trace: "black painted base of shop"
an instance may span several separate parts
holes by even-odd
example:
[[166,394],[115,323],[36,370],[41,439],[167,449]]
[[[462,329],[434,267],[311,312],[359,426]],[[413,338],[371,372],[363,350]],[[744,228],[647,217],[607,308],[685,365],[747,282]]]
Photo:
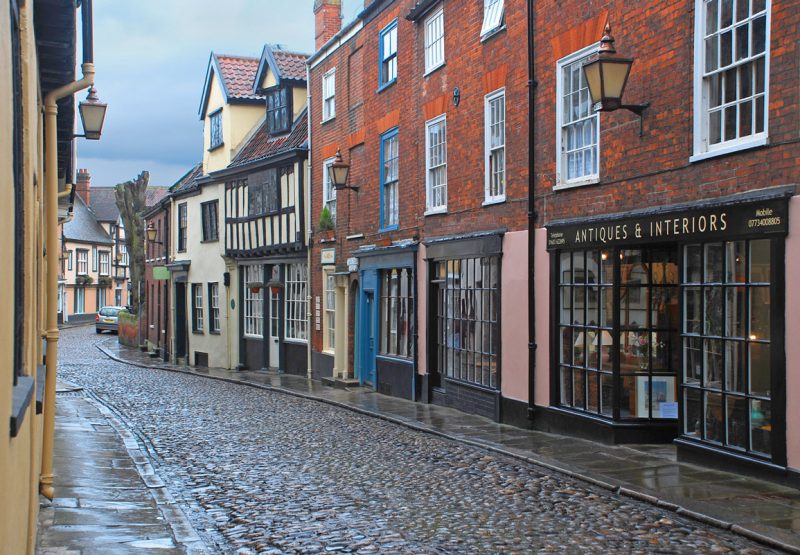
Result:
[[281,369],[286,373],[294,375],[307,376],[308,369],[307,368],[308,361],[307,356],[307,346],[303,344],[298,344],[286,342],[282,345],[285,351],[285,368]]
[[333,376],[334,356],[328,354],[312,351],[312,378],[316,380],[322,380],[325,378],[329,378]]
[[500,392],[486,390],[464,384],[454,381],[445,379],[445,387],[435,387],[430,389],[430,403],[456,409],[461,411],[486,417],[496,421],[500,421]]
[[716,469],[766,480],[790,487],[800,489],[800,472],[778,465],[769,462],[748,457],[726,450],[709,445],[701,444],[688,439],[680,438],[675,440],[678,460]]
[[500,396],[500,421],[505,424],[508,424],[516,427],[530,429],[532,428],[532,423],[529,418],[528,413],[528,403],[526,402],[505,398]]
[[632,422],[628,423],[612,422],[586,414],[581,414],[555,407],[536,407],[533,428],[540,431],[565,435],[570,435],[611,445],[628,443],[639,444],[655,444],[670,443],[678,436],[678,425],[674,423],[664,423],[652,422],[644,423]]
[[376,361],[377,371],[377,391],[382,394],[409,400],[414,400],[413,382],[415,369],[412,361],[403,361],[381,357],[378,357]]

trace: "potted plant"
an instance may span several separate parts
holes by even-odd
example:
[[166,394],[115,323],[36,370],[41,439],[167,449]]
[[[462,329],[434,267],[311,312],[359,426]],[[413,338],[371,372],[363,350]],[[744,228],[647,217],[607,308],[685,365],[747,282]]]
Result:
[[103,276],[98,279],[98,285],[100,288],[105,289],[111,287],[112,283],[111,282],[111,278],[107,276]]
[[320,241],[328,241],[333,239],[335,226],[330,209],[326,206],[321,211],[318,229],[320,237]]
[[91,276],[87,275],[80,275],[76,277],[75,281],[77,285],[90,285],[93,283],[93,279]]

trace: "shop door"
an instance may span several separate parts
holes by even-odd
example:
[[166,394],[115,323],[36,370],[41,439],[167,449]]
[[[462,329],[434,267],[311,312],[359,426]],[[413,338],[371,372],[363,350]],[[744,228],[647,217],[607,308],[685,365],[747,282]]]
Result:
[[175,340],[175,354],[176,358],[184,358],[187,354],[187,339],[186,284],[184,283],[176,283],[175,297],[176,309]]
[[374,291],[364,291],[364,298],[363,325],[362,332],[363,344],[362,372],[361,381],[374,386],[376,383],[376,351],[375,340],[376,336],[375,329],[375,300]]
[[280,345],[280,331],[279,327],[280,321],[280,295],[274,293],[270,289],[269,294],[270,303],[269,334],[268,344],[269,342],[269,367],[274,370],[278,370],[280,367],[279,355]]

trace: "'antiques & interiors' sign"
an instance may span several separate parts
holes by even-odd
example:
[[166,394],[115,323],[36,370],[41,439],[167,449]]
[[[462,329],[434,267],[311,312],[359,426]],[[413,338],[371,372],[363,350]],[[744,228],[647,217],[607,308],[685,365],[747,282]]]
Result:
[[784,234],[788,233],[788,202],[784,198],[747,203],[645,215],[637,217],[592,222],[585,224],[571,224],[547,226],[547,250],[612,246],[618,244],[724,239],[749,235]]

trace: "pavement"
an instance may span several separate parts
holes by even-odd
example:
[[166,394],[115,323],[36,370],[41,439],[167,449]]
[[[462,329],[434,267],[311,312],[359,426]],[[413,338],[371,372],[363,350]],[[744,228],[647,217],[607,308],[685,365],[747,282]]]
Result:
[[97,345],[111,359],[145,368],[156,368],[261,388],[326,403],[514,458],[572,477],[622,496],[646,502],[684,517],[732,532],[770,547],[793,553],[800,553],[800,491],[770,482],[677,461],[675,447],[670,445],[607,445],[575,438],[517,428],[448,408],[412,402],[379,394],[368,388],[334,388],[304,377],[268,372],[237,371],[215,368],[196,368],[165,363],[138,350],[119,345],[115,338],[106,338]]
[[131,553],[156,552],[165,554],[204,553],[203,544],[149,463],[136,438],[120,422],[111,411],[78,386],[60,381],[57,386],[57,401],[54,450],[55,498],[50,502],[43,497],[39,515],[39,530],[36,553],[43,555]]

